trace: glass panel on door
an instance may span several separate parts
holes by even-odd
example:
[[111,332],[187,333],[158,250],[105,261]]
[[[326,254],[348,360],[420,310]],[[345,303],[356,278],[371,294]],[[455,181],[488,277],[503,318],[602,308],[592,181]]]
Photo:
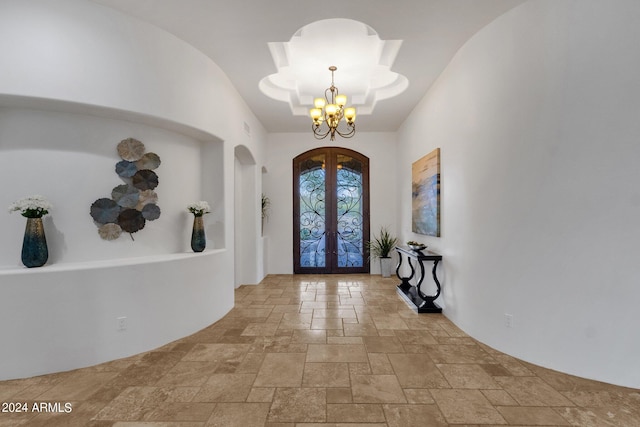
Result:
[[362,163],[348,155],[338,155],[336,169],[336,207],[337,229],[337,267],[364,267],[363,229],[363,196]]
[[300,164],[299,177],[299,212],[300,266],[305,267],[326,267],[326,255],[327,251],[325,197],[326,189],[325,170],[325,155],[318,155],[308,159]]

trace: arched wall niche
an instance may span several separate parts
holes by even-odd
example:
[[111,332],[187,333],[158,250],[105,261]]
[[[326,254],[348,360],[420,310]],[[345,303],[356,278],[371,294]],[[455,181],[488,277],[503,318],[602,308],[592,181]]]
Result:
[[[143,256],[189,252],[190,215],[185,209],[189,203],[205,198],[217,207],[208,219],[210,224],[224,224],[224,185],[222,152],[224,143],[214,135],[173,122],[104,108],[93,108],[91,115],[81,113],[83,105],[48,100],[44,105],[51,109],[0,107],[0,124],[3,130],[0,134],[0,179],[9,184],[0,196],[0,202],[8,206],[11,202],[32,194],[42,194],[55,206],[44,219],[50,255],[49,264],[88,262]],[[161,213],[160,219],[146,223],[143,229],[134,234],[134,241],[122,237],[109,243],[99,238],[96,227],[88,213],[91,203],[99,198],[109,197],[113,188],[123,183],[115,172],[115,165],[120,159],[115,148],[121,140],[130,137],[143,141],[147,151],[157,153],[162,161],[157,170],[159,185],[155,188]],[[0,269],[21,268],[19,251],[23,229],[23,219],[17,212],[0,223],[0,230],[6,238],[5,244],[0,246]],[[224,248],[224,233],[222,226],[210,236],[215,248]],[[18,104],[29,105],[29,100],[21,99]],[[127,120],[115,119],[124,116]]]
[[235,156],[243,166],[249,166],[256,165],[255,159],[251,151],[247,146],[243,145],[239,145],[235,147]]

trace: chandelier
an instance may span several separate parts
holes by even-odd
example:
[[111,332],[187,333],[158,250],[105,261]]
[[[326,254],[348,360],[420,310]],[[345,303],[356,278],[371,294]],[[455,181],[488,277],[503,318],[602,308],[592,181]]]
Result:
[[[347,102],[347,96],[339,94],[338,88],[334,84],[334,73],[338,68],[334,66],[330,66],[331,76],[331,86],[325,90],[325,98],[315,98],[314,103],[314,108],[310,109],[310,115],[312,119],[312,130],[316,139],[323,139],[330,135],[330,140],[333,141],[336,133],[343,138],[351,138],[355,133],[355,125],[356,109],[353,107],[344,108]],[[340,130],[338,128],[344,117],[346,124],[346,129]],[[321,125],[326,122],[327,128]]]

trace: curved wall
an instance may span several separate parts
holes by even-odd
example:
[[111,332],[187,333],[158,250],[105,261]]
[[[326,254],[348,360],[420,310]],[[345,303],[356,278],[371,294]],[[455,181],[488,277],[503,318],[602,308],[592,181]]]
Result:
[[[233,167],[233,147],[241,143],[260,155],[265,131],[219,68],[199,51],[162,30],[86,0],[6,0],[0,3],[0,148],[0,203],[7,204],[26,195],[43,193],[55,206],[44,222],[50,249],[50,263],[38,269],[21,268],[19,254],[25,219],[15,214],[0,223],[3,241],[0,250],[0,320],[15,327],[2,333],[0,380],[82,367],[154,348],[215,322],[233,306]],[[102,241],[88,213],[89,205],[122,182],[113,171],[118,158],[115,148],[119,140],[134,136],[161,157],[158,193],[162,216],[134,235],[135,243],[125,235],[115,242]],[[185,209],[189,202],[205,199],[212,203],[213,212],[206,217],[208,244],[204,254],[189,253],[191,218]],[[118,332],[116,317],[127,317],[127,330]]]
[[[410,164],[437,147],[441,147],[442,239],[411,234],[410,192],[400,192],[402,239],[422,240],[444,254],[442,302],[445,314],[469,334],[495,348],[538,365],[602,381],[640,388],[640,372],[637,368],[640,341],[634,327],[640,324],[637,249],[640,238],[640,169],[636,166],[640,155],[638,112],[640,108],[640,87],[637,83],[640,4],[634,1],[601,2],[596,0],[565,1],[533,0],[513,9],[477,33],[460,51],[399,132],[401,188],[410,188]],[[505,323],[505,313],[512,316],[511,328]]]
[[[57,264],[30,270],[0,270],[0,322],[4,325],[0,350],[0,379],[12,379],[68,370],[89,366],[153,349],[202,329],[225,315],[233,306],[233,277],[230,273],[228,250],[211,250],[196,254],[174,254],[92,262]],[[119,330],[118,318],[125,318],[126,330]]]
[[191,126],[208,132],[224,140],[236,138],[242,134],[242,120],[237,117],[238,112],[250,114],[222,71],[209,59],[190,45],[157,28],[90,1],[66,0],[36,0],[25,2],[18,0],[4,0],[0,6],[0,67],[2,74],[0,81],[0,94],[68,101],[88,105],[96,105],[126,112],[139,113]]

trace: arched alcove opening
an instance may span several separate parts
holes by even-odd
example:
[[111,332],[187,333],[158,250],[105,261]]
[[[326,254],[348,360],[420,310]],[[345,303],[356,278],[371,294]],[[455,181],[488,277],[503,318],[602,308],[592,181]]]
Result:
[[258,229],[260,209],[258,205],[257,172],[257,167],[255,159],[250,150],[245,145],[237,145],[234,151],[234,255],[235,274],[234,281],[235,287],[245,284],[253,284],[257,282],[257,268],[259,227]]

